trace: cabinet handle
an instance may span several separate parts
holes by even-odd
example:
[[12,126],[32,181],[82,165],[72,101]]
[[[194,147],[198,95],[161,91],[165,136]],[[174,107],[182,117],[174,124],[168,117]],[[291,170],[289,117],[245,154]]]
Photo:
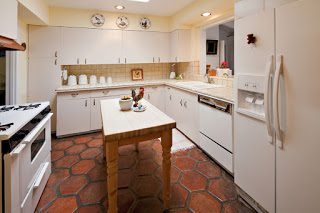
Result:
[[175,59],[176,63],[178,60],[178,58],[176,56]]
[[71,96],[74,97],[78,96],[78,93],[72,93]]
[[93,105],[95,106],[96,104],[96,100],[94,99]]
[[87,107],[88,103],[87,99],[86,101],[85,99],[85,107]]
[[85,59],[85,64],[87,64],[87,59]]
[[79,58],[77,58],[77,64],[79,64]]
[[54,65],[57,65],[57,59],[55,59]]
[[184,107],[188,108],[187,107],[187,101],[184,102]]
[[169,99],[172,100],[172,96],[170,94]]
[[58,57],[58,54],[56,50],[55,53],[55,57]]
[[153,63],[155,63],[155,58],[153,56]]
[[104,91],[101,93],[106,94],[110,93],[108,92],[110,91]]
[[158,62],[159,64],[161,60],[159,56],[158,58]]
[[120,58],[118,58],[118,62],[120,65],[121,60],[120,62]]
[[180,103],[181,107],[183,105],[182,101],[183,102],[181,98]]
[[125,65],[127,63],[127,59],[125,57]]
[[148,98],[150,101],[150,94],[148,94]]

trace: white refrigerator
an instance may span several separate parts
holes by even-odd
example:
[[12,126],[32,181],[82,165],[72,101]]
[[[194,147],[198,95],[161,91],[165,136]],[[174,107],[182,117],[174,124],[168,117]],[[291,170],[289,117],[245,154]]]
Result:
[[[234,175],[236,184],[267,211],[281,213],[320,212],[320,93],[320,0],[300,0],[272,9],[239,19],[235,21],[235,62],[236,78],[238,79],[234,139],[235,149],[234,160],[235,164]],[[248,89],[248,91],[242,89],[249,86],[262,88],[264,99],[264,113],[255,113],[255,100],[261,90]],[[247,44],[247,37],[251,33],[256,39],[255,44]],[[253,106],[252,110],[242,110],[241,106]],[[243,100],[248,102],[243,105]]]

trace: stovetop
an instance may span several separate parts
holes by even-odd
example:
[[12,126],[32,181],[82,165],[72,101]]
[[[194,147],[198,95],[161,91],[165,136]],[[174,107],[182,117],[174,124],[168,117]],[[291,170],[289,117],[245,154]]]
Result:
[[11,137],[17,132],[26,124],[33,119],[38,114],[44,110],[48,105],[49,107],[49,102],[41,102],[39,103],[30,103],[22,105],[8,106],[4,106],[0,107],[0,141],[9,139]]

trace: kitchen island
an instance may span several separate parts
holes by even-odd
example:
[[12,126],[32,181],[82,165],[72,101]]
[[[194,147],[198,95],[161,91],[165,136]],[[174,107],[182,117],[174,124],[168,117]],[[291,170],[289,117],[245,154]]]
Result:
[[145,112],[121,111],[119,105],[119,99],[101,100],[101,111],[103,128],[104,152],[106,157],[107,175],[108,207],[108,212],[113,213],[117,212],[117,198],[118,176],[118,148],[125,145],[134,144],[141,142],[158,138],[161,138],[161,142],[163,153],[162,155],[163,159],[163,197],[164,207],[168,210],[170,201],[170,180],[171,158],[172,134],[172,129],[176,127],[176,122],[147,101],[143,100],[140,102],[147,108]]

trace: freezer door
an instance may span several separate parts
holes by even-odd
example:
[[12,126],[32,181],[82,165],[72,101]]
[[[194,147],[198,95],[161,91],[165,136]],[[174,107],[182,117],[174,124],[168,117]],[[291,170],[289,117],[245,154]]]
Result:
[[[235,148],[234,153],[234,163],[235,183],[269,212],[271,213],[275,212],[275,146],[270,143],[266,123],[235,112],[234,143]],[[275,54],[274,23],[274,10],[263,12],[236,20],[235,25],[235,66],[236,74],[244,74],[265,75],[266,71],[266,66],[270,60],[271,56]],[[247,34],[253,34],[256,38],[256,44],[247,44]]]
[[[320,71],[319,67],[320,47],[320,0],[302,0],[288,4],[276,9],[276,32],[277,56],[283,55],[283,73],[280,78],[279,105],[279,120],[280,126],[283,132],[283,149],[276,148],[276,194],[277,198],[276,203],[276,209],[278,213],[283,213],[320,212],[320,206],[319,198],[320,192],[320,168],[319,164],[320,160],[320,90]],[[279,141],[276,142],[280,145]]]

